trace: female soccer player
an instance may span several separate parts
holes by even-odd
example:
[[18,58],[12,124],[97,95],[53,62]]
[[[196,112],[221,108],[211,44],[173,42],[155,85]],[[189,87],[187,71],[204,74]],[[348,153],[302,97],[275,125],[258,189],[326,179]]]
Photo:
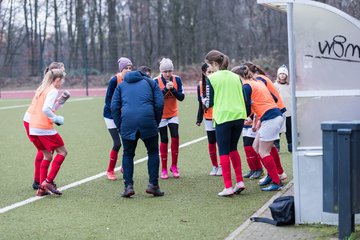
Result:
[[264,186],[272,182],[272,184],[261,189],[264,191],[274,191],[282,189],[282,184],[278,174],[275,162],[273,157],[270,153],[273,146],[273,141],[279,138],[279,132],[282,122],[282,114],[275,101],[273,96],[262,82],[256,80],[253,74],[246,65],[242,65],[240,68],[239,74],[244,82],[243,87],[246,102],[247,112],[254,112],[259,121],[258,120],[257,133],[253,144],[254,150],[259,154],[263,164],[267,170],[270,180],[259,184],[260,186]]
[[[37,152],[34,163],[34,178],[33,182],[32,187],[34,190],[38,190],[40,186],[40,169],[41,163],[44,157],[42,151],[38,149],[37,148]],[[33,106],[31,103],[25,114],[23,119],[23,123],[28,137],[31,142],[33,142],[32,138],[29,133],[29,125],[31,117],[30,111],[31,113]],[[50,70],[57,69],[61,69],[65,71],[64,64],[61,62],[53,62],[44,70],[44,75]],[[62,105],[56,105],[59,107]]]
[[128,58],[122,57],[118,61],[119,73],[114,76],[110,79],[105,98],[105,103],[103,113],[104,120],[113,141],[113,145],[111,150],[109,154],[109,158],[110,158],[107,171],[107,179],[111,180],[113,181],[117,179],[114,172],[118,157],[118,153],[121,146],[121,142],[119,133],[114,122],[113,118],[111,114],[111,101],[115,90],[117,85],[121,83],[126,73],[130,72],[133,66],[131,61]]
[[[205,107],[209,108],[213,106],[213,119],[215,123],[215,127],[216,137],[219,149],[220,161],[225,188],[222,192],[218,193],[219,196],[230,196],[239,193],[245,189],[245,186],[243,180],[240,155],[237,149],[238,142],[243,128],[244,120],[247,116],[242,89],[242,84],[238,75],[228,70],[229,58],[224,54],[216,50],[212,50],[205,56],[205,62],[214,69],[214,73],[209,76],[209,80],[207,82],[207,97],[205,100]],[[231,169],[230,160],[234,169],[236,177],[236,183],[234,188],[232,188]]]
[[217,158],[216,136],[212,118],[212,108],[208,109],[204,107],[203,100],[206,96],[206,77],[213,73],[213,68],[205,63],[202,66],[202,79],[199,83],[197,87],[197,92],[199,105],[198,110],[196,126],[200,126],[204,117],[205,119],[205,129],[207,134],[208,142],[208,149],[210,157],[212,164],[212,169],[210,173],[211,176],[222,176],[222,170],[218,163]]
[[[55,110],[54,106],[58,95],[58,91],[64,81],[65,73],[63,69],[54,69],[48,71],[45,75],[41,84],[36,91],[32,104],[31,117],[29,127],[29,132],[36,147],[43,152],[44,158],[41,163],[40,172],[40,179],[41,185],[36,193],[39,196],[47,195],[49,191],[57,195],[61,195],[61,193],[53,182],[67,154],[67,152],[63,140],[56,130],[54,129],[53,124],[62,125],[64,124],[64,117],[55,114]],[[49,174],[48,173],[48,168],[51,161],[53,161],[51,167]],[[53,154],[54,150],[57,153],[54,159],[53,158]]]
[[161,179],[167,179],[168,177],[167,163],[168,157],[168,137],[167,128],[169,128],[171,137],[171,149],[172,163],[170,169],[175,179],[180,177],[178,166],[179,140],[179,134],[178,130],[179,126],[178,112],[177,101],[183,101],[185,97],[182,87],[182,82],[180,77],[172,74],[174,69],[173,62],[168,58],[163,58],[160,63],[160,70],[161,74],[154,79],[162,91],[164,98],[164,106],[163,115],[159,127],[159,131],[161,140],[160,145],[160,153],[162,169],[161,174]]

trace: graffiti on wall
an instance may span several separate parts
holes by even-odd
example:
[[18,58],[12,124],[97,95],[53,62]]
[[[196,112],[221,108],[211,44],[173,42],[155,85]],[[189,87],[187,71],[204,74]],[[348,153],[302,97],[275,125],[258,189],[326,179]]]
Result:
[[316,58],[320,58],[324,59],[344,61],[351,62],[356,62],[360,63],[360,46],[356,44],[348,42],[346,37],[342,35],[335,35],[331,41],[326,40],[322,42],[320,41],[319,40],[318,45],[319,55],[314,56],[309,54],[305,55],[307,57]]

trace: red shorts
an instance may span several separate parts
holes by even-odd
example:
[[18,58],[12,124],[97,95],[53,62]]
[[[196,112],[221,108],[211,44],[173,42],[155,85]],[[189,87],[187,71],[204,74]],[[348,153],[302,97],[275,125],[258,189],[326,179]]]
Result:
[[30,141],[33,142],[34,141],[33,136],[32,137],[29,133],[29,122],[23,121],[24,125],[24,126],[26,130],[27,135]]
[[55,135],[47,135],[39,136],[31,135],[34,145],[40,150],[46,150],[50,152],[51,152],[60,147],[64,146],[64,143],[61,137],[57,132]]

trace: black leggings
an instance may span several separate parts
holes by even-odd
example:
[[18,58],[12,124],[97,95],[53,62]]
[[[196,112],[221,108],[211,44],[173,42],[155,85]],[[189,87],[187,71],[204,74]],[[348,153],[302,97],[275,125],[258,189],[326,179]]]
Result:
[[237,120],[231,121],[216,125],[216,137],[219,150],[219,155],[227,155],[231,152],[237,150],[237,148],[238,142],[242,132],[242,130],[244,123],[244,119],[241,119]]
[[108,129],[113,141],[113,146],[112,150],[116,151],[117,153],[120,150],[121,144],[120,136],[118,131],[117,128],[111,128],[113,129]]
[[286,133],[285,133],[286,135],[287,143],[290,144],[292,143],[292,136],[291,121],[291,117],[286,117]]
[[209,145],[210,144],[215,144],[216,142],[216,135],[215,131],[207,131],[207,136]]
[[252,146],[253,142],[254,142],[255,138],[244,136],[243,137],[243,143],[244,147],[247,146]]
[[[178,126],[180,125],[173,123],[169,123],[168,125],[170,132],[171,138],[177,138],[179,136],[178,131]],[[160,138],[162,143],[168,143],[168,139],[167,126],[165,126],[160,128],[159,127]]]

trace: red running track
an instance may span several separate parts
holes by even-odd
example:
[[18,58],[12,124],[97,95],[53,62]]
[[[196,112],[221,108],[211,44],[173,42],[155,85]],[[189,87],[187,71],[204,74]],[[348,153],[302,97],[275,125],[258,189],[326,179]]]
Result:
[[[21,90],[17,91],[1,91],[0,93],[1,99],[23,99],[30,98],[30,99],[34,96],[35,92],[35,90]],[[88,96],[91,97],[101,97],[105,96],[107,88],[89,88],[88,91]],[[87,96],[86,94],[86,90],[87,89],[84,88],[80,89],[66,89],[70,91],[72,97],[83,97]],[[191,86],[193,87],[184,87],[184,92],[187,93],[196,93],[196,86]]]

